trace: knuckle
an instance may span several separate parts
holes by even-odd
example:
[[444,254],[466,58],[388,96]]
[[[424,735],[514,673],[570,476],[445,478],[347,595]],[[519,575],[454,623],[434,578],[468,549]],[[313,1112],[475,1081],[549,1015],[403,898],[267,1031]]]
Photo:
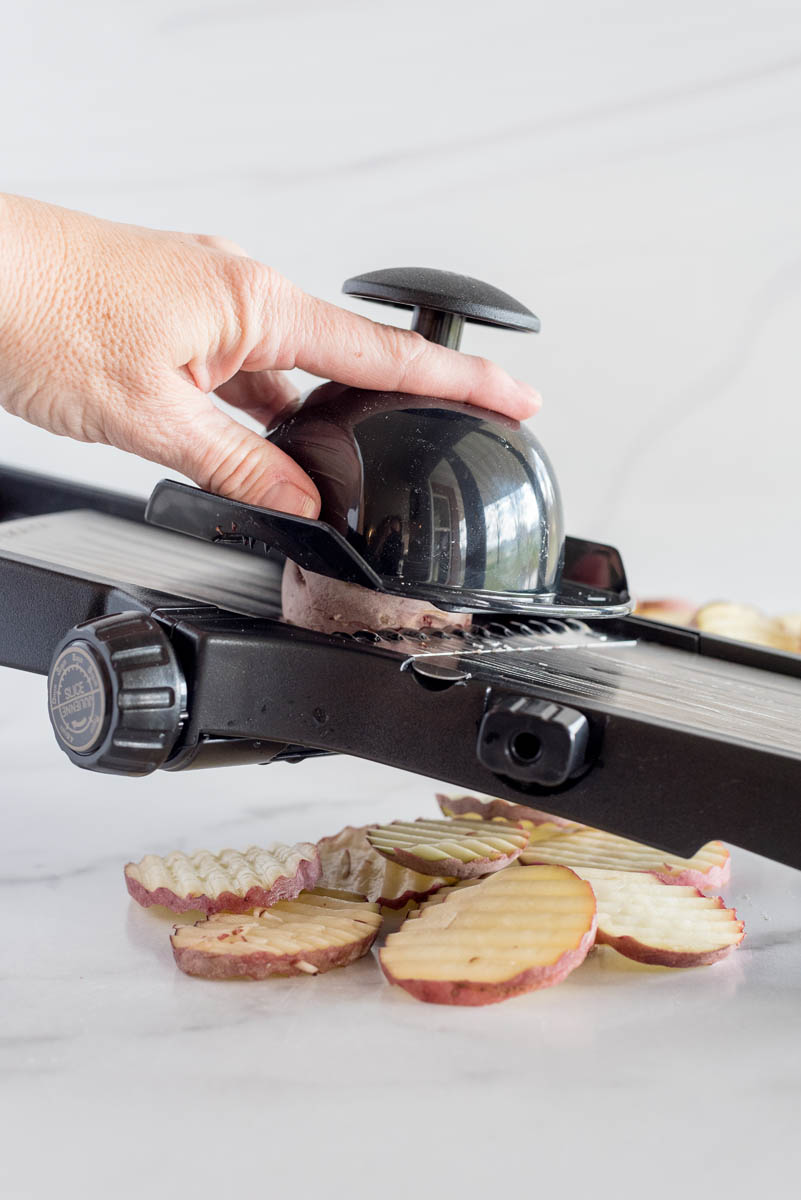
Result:
[[412,381],[413,374],[418,368],[421,362],[429,352],[430,344],[422,335],[416,332],[388,328],[390,332],[389,345],[389,352],[399,365],[399,386],[401,390]]
[[223,496],[248,493],[257,482],[262,487],[267,480],[277,480],[278,473],[264,454],[262,447],[244,442],[235,442],[220,453],[218,447],[211,447],[201,458],[199,463],[200,485],[206,489]]

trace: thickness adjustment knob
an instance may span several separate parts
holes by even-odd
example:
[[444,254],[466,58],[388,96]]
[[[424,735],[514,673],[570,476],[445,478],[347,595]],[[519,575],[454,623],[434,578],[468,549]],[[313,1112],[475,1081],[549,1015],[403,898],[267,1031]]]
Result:
[[48,697],[50,718],[58,743],[75,765],[100,772],[139,776],[149,774],[165,764],[185,720],[186,685],[171,644],[157,622],[142,612],[124,612],[81,624],[68,633],[56,649],[49,675]]

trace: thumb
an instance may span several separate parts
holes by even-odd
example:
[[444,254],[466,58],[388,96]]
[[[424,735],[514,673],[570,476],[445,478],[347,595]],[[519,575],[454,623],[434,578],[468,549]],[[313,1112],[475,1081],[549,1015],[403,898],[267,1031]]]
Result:
[[132,447],[136,452],[187,476],[204,489],[232,499],[305,517],[316,517],[320,508],[320,498],[314,483],[291,458],[268,441],[223,413],[191,385],[178,382],[170,399],[162,395],[153,436],[145,438],[143,444]]

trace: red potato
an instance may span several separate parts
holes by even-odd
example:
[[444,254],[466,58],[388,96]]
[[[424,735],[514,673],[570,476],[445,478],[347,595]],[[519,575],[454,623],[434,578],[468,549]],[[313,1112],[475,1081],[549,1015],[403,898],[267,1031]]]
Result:
[[594,941],[596,925],[596,902],[591,886],[565,867],[516,867],[492,875],[474,885],[454,888],[441,903],[428,904],[414,918],[408,918],[398,932],[390,934],[378,957],[386,978],[418,999],[430,1003],[473,1006],[489,1004],[561,982],[585,958]]
[[395,910],[404,908],[407,903],[424,899],[441,888],[454,882],[452,878],[417,873],[385,858],[371,847],[367,839],[368,826],[362,827],[347,827],[335,835],[321,839],[317,844],[322,867],[321,883],[331,887],[352,889],[384,907]]
[[634,610],[634,615],[655,621],[675,625],[688,626],[692,624],[696,606],[684,599],[670,598],[639,600]]
[[326,889],[303,892],[293,900],[280,901],[268,908],[258,908],[247,914],[217,913],[195,924],[177,927],[171,938],[175,960],[180,969],[190,975],[212,979],[244,978],[261,980],[276,975],[318,974],[350,963],[367,953],[380,930],[381,918],[377,905]]
[[423,874],[440,874],[457,879],[473,878],[501,870],[516,858],[529,842],[529,832],[505,823],[449,820],[443,821],[420,819],[410,823],[397,821],[387,825],[370,828],[367,833],[368,843],[382,855],[401,865]]
[[788,613],[780,615],[777,619],[791,643],[791,648],[797,652],[801,652],[801,613]]
[[288,561],[285,566],[282,582],[282,612],[285,620],[305,628],[327,633],[402,628],[420,629],[453,627],[462,628],[471,625],[473,614],[446,612],[427,602],[372,590],[307,571]]
[[138,863],[128,863],[125,868],[126,884],[131,897],[143,906],[162,905],[176,912],[199,911],[208,914],[221,912],[243,913],[258,905],[267,907],[278,901],[295,897],[304,889],[313,887],[320,877],[321,865],[317,849],[312,843],[299,843],[291,847],[277,843],[266,849],[251,847],[243,853],[228,848],[215,854],[202,849],[189,855],[177,851],[163,857],[148,854]]
[[539,840],[563,829],[575,829],[581,827],[568,819],[499,798],[466,794],[439,794],[435,796],[440,809],[445,817],[468,818],[477,818],[487,821],[504,821],[513,823],[529,831],[531,840]]
[[696,612],[693,624],[703,632],[784,651],[799,651],[799,638],[787,618],[770,618],[754,606],[719,602],[706,605]]
[[597,943],[609,945],[628,958],[647,964],[676,968],[684,968],[711,964],[728,955],[744,938],[744,926],[733,909],[727,909],[721,897],[706,897],[696,887],[667,884],[652,874],[627,871],[574,868],[593,888],[597,905]]
[[520,863],[554,863],[568,866],[580,871],[584,868],[602,868],[651,873],[666,883],[691,886],[706,889],[723,887],[730,878],[730,854],[720,841],[706,843],[690,860],[671,855],[652,847],[587,827],[573,832],[565,832],[529,847],[521,854]]

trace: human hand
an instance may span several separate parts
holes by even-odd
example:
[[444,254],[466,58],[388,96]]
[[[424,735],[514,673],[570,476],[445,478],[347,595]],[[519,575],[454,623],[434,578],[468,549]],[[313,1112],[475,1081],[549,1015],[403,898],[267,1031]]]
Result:
[[539,408],[538,394],[491,362],[430,343],[416,333],[378,324],[308,295],[225,239],[121,225],[23,198],[0,196],[0,404],[13,414],[62,436],[117,446],[182,473],[207,490],[247,502],[312,517],[319,511],[319,496],[310,478],[285,453],[214,406],[211,392],[267,425],[297,401],[296,391],[283,371],[296,367],[351,386],[442,397],[481,406],[523,420]]

